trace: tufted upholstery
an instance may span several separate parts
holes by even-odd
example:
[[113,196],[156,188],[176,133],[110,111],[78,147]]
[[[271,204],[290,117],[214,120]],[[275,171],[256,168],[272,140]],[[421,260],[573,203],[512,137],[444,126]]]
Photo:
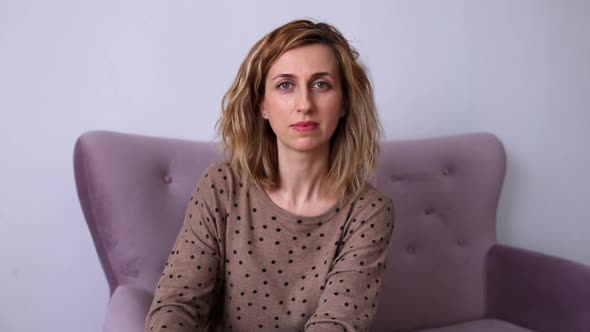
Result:
[[112,294],[119,285],[129,285],[153,293],[172,245],[179,231],[189,197],[203,170],[219,157],[216,147],[210,144],[123,134],[110,132],[90,132],[80,137],[75,147],[75,178],[82,207]]
[[[384,292],[389,295],[383,298],[375,327],[394,326],[400,330],[431,326],[438,326],[482,317],[485,313],[485,254],[495,241],[495,213],[505,171],[505,161],[504,150],[500,142],[492,135],[481,134],[414,141],[388,142],[382,146],[382,158],[378,167],[377,186],[392,197],[396,206],[396,228],[393,235]],[[452,297],[454,303],[451,307],[448,302]]]
[[[587,332],[590,325],[590,267],[560,259],[496,244],[495,215],[505,171],[505,152],[499,140],[491,134],[480,133],[448,137],[384,143],[376,180],[376,185],[392,197],[396,206],[396,227],[391,244],[387,271],[373,331],[412,331],[435,332],[492,331],[521,332],[534,330],[544,332],[556,331]],[[169,251],[181,225],[186,203],[203,170],[221,157],[215,144],[99,131],[84,133],[76,142],[74,157],[76,183],[81,204],[110,288],[111,297],[103,331],[143,331],[144,318]]]

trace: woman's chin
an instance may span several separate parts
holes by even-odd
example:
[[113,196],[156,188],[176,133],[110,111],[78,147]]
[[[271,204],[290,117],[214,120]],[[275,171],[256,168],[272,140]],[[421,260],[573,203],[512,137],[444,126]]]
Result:
[[319,142],[315,140],[300,140],[293,143],[290,147],[292,150],[304,153],[325,152],[329,151],[329,142]]

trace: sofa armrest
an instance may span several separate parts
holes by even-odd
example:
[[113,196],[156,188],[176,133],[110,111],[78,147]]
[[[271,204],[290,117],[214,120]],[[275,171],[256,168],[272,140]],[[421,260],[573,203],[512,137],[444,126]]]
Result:
[[488,316],[501,319],[541,332],[567,331],[572,332],[588,332],[590,327],[590,267],[563,259],[543,254],[502,245],[496,245],[491,248],[487,258],[487,302]]
[[103,328],[103,332],[144,332],[146,316],[152,301],[153,295],[143,290],[129,286],[122,285],[116,288],[112,295],[109,303]]

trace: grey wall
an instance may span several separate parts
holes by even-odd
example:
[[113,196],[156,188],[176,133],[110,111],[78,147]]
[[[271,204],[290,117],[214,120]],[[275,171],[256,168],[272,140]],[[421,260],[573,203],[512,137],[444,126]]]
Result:
[[226,1],[0,1],[0,200],[0,331],[99,331],[109,293],[76,197],[72,167],[72,149],[76,137],[86,130],[103,129],[211,141],[222,98],[248,49],[260,36],[286,21],[303,16],[333,22],[352,40],[372,73],[380,112],[389,139],[424,137],[483,130],[495,133],[505,142],[509,158],[508,174],[499,212],[498,229],[500,241],[580,261],[590,264],[590,214],[588,210],[590,151],[590,1],[365,1],[232,2]]

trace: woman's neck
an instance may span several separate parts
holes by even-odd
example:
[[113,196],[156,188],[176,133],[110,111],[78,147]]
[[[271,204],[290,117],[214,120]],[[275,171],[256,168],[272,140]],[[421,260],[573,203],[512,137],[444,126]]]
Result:
[[329,147],[326,151],[319,151],[304,153],[292,151],[279,153],[278,163],[280,179],[279,180],[279,187],[273,190],[269,190],[267,193],[272,200],[283,209],[296,214],[309,216],[320,214],[334,205],[339,198],[333,195],[329,195],[326,189],[329,169]]

